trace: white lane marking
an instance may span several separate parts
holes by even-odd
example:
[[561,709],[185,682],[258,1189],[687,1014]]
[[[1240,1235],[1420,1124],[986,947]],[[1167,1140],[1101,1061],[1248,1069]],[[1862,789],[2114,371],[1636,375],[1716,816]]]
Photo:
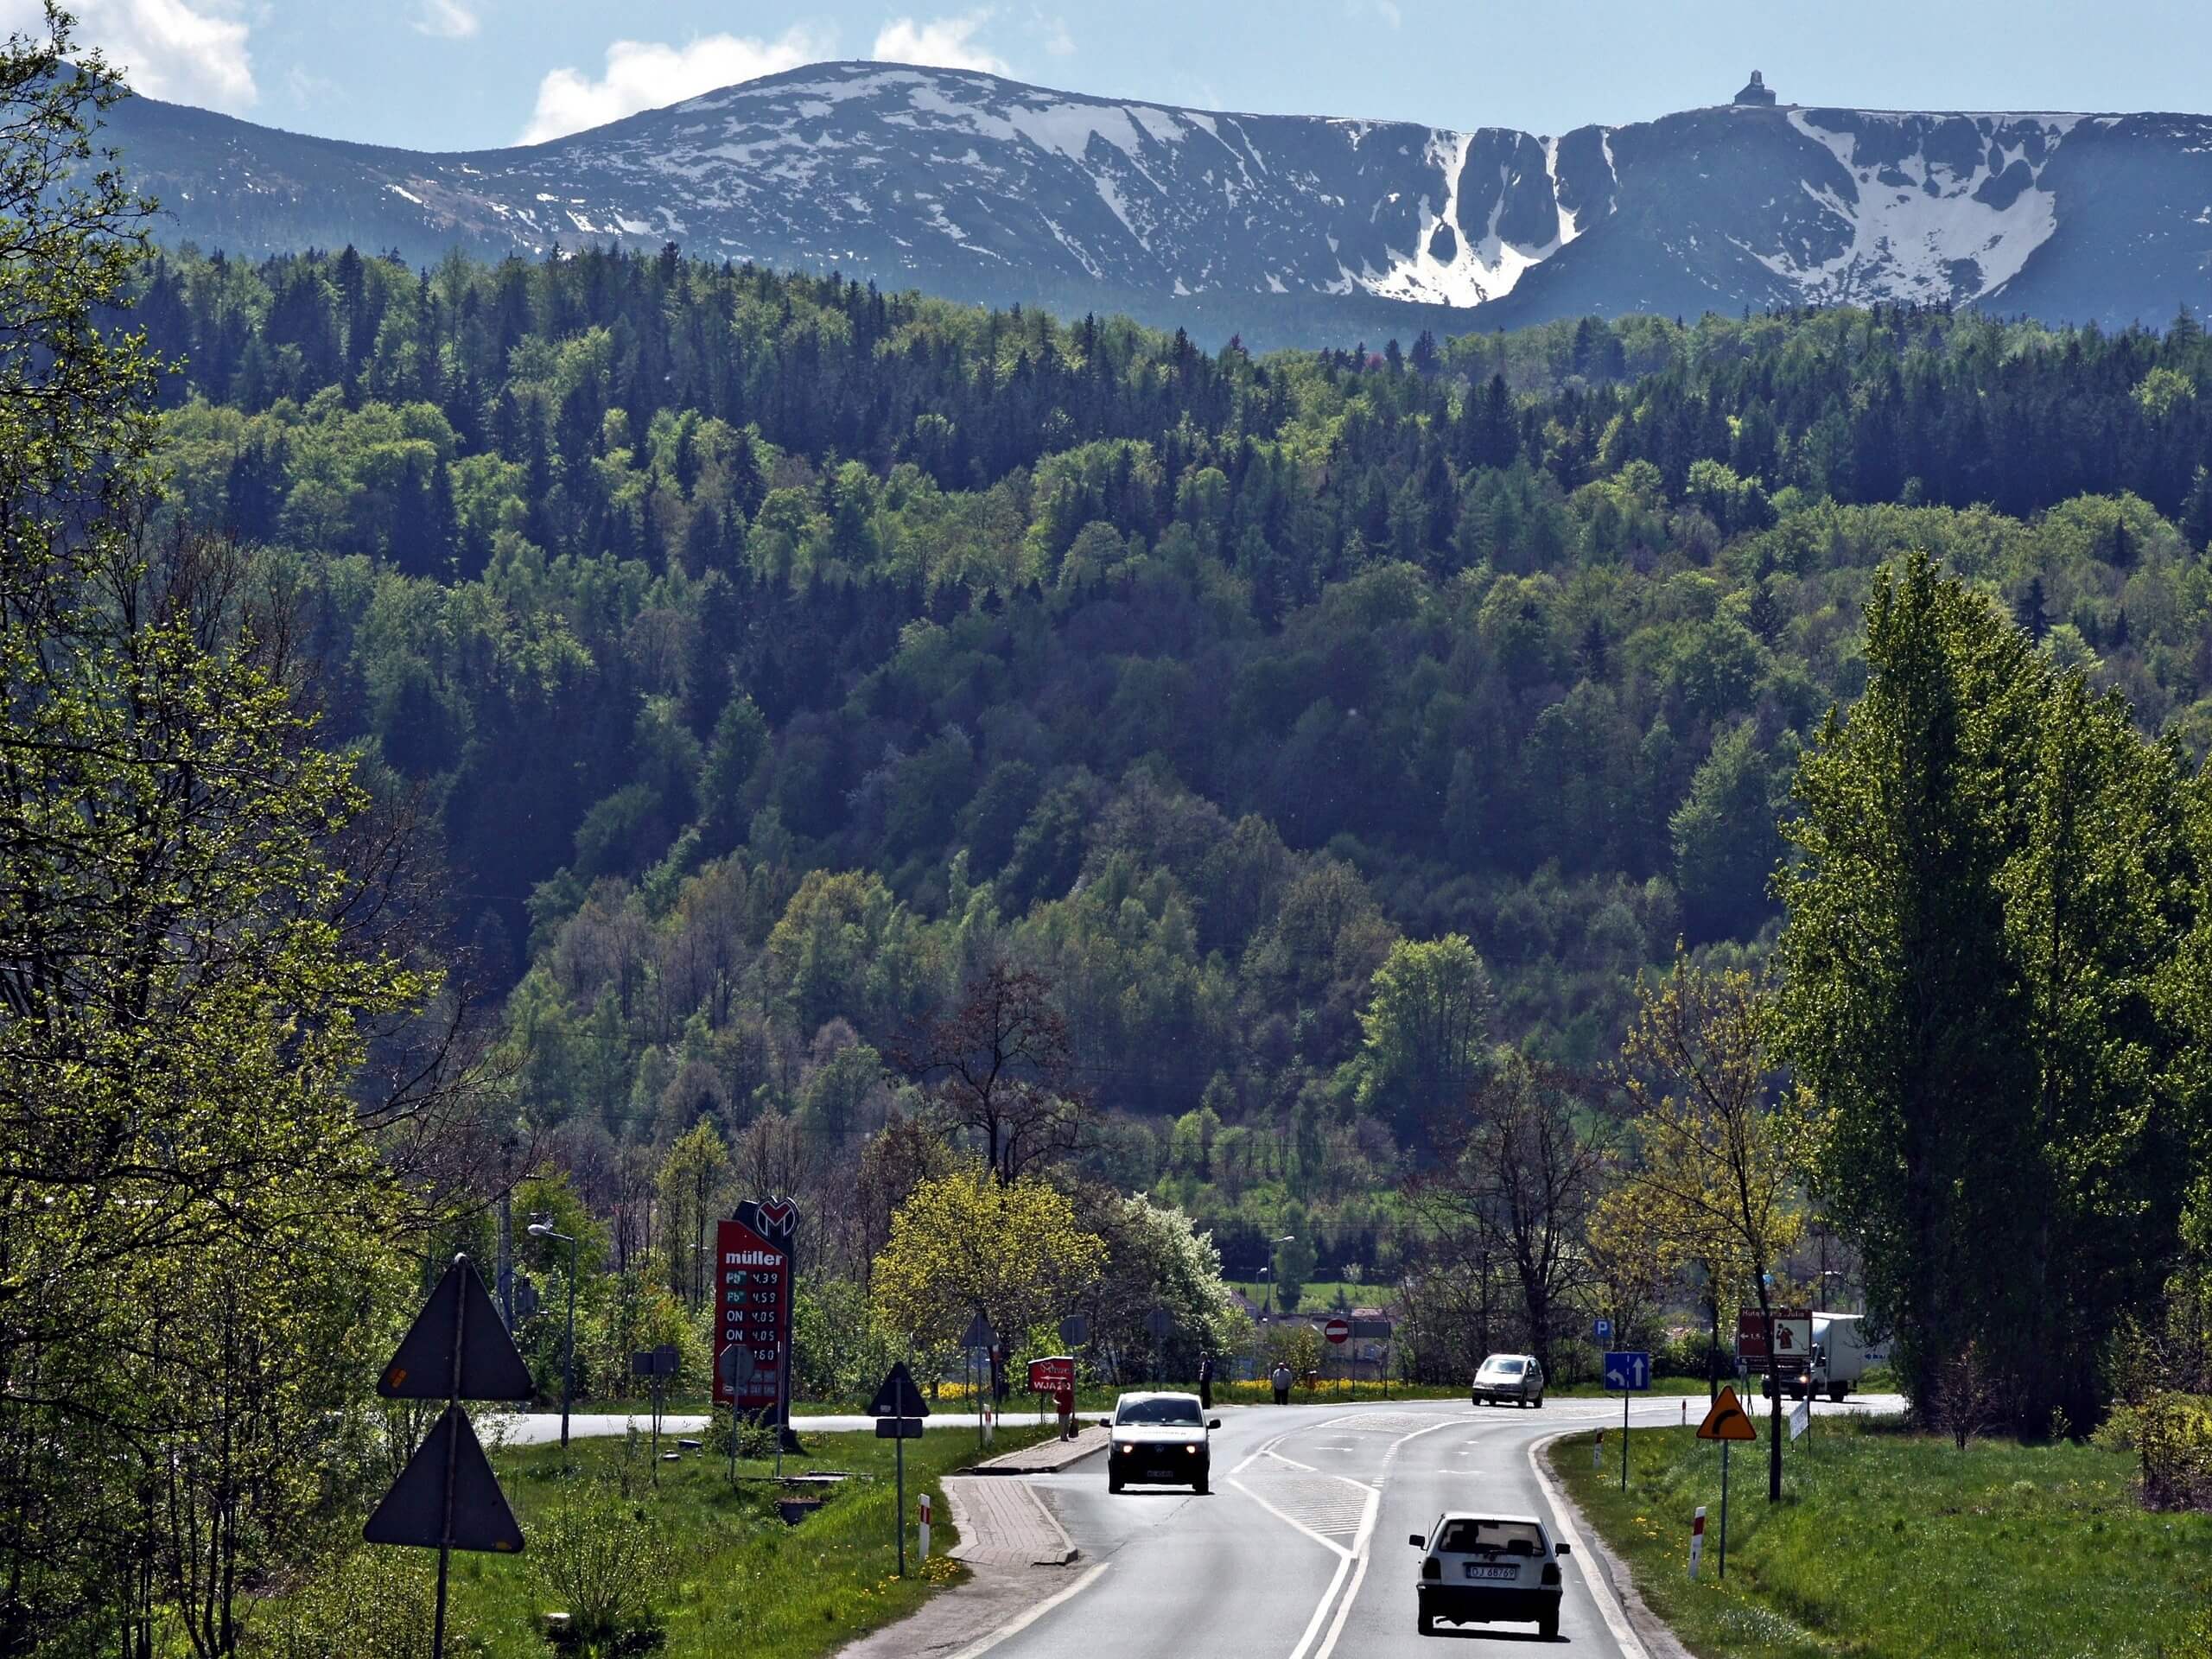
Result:
[[[1295,1434],[1332,1427],[1348,1420],[1343,1415],[1313,1423],[1296,1425],[1274,1436],[1249,1454],[1230,1471],[1230,1475],[1239,1473],[1262,1457],[1274,1455],[1275,1447]],[[1278,1459],[1290,1464],[1294,1461],[1286,1458]],[[1294,1463],[1294,1466],[1303,1468],[1307,1466]]]
[[[1379,1510],[1380,1489],[1370,1488],[1370,1497],[1355,1546],[1358,1559],[1351,1583],[1338,1605],[1327,1638],[1313,1655],[1313,1659],[1330,1659],[1357,1597],[1371,1554],[1372,1528]],[[1465,1422],[1465,1419],[1447,1418],[1437,1423],[1396,1438],[1386,1450],[1383,1459],[1384,1478],[1405,1444],[1416,1438]]]
[[1604,1574],[1589,1553],[1587,1546],[1568,1520],[1561,1498],[1542,1467],[1540,1452],[1573,1431],[1562,1431],[1532,1442],[1526,1452],[1529,1466],[1551,1511],[1560,1537],[1573,1548],[1575,1558],[1584,1565],[1580,1575],[1615,1639],[1623,1659],[1648,1659],[1649,1655],[1627,1620]]
[[1277,1518],[1344,1560],[1350,1560],[1352,1551],[1318,1531],[1308,1527],[1258,1494],[1232,1475],[1228,1483]]
[[1016,1635],[1046,1614],[1085,1590],[1109,1568],[1111,1561],[1097,1564],[1056,1594],[1029,1608],[1000,1627],[951,1656],[951,1659],[976,1659]]

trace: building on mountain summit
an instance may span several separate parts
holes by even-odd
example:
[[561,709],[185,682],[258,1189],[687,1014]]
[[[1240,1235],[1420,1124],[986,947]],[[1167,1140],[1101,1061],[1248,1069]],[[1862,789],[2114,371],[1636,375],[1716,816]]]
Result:
[[1776,95],[1764,82],[1762,72],[1755,69],[1751,73],[1749,83],[1735,95],[1732,103],[1738,105],[1774,106],[1777,102]]

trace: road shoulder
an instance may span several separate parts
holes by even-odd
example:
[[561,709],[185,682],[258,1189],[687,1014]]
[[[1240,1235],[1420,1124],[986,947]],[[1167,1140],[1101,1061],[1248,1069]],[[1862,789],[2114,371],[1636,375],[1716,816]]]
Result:
[[954,1656],[979,1655],[1054,1603],[1077,1590],[1096,1568],[1076,1565],[1077,1553],[1056,1516],[1026,1481],[969,1476],[946,1477],[941,1483],[950,1521],[960,1540],[948,1554],[969,1569],[966,1581],[931,1599],[908,1618],[842,1649],[838,1659],[948,1659]]
[[1589,1430],[1580,1427],[1551,1436],[1529,1447],[1529,1458],[1540,1485],[1554,1512],[1570,1525],[1586,1580],[1601,1580],[1650,1659],[1696,1659],[1665,1622],[1654,1613],[1639,1592],[1631,1570],[1605,1542],[1594,1525],[1568,1496],[1553,1465],[1553,1452],[1566,1441]]
[[1057,1472],[1105,1450],[1111,1436],[1103,1426],[1084,1429],[1070,1440],[1051,1440],[988,1459],[962,1472],[969,1476],[1020,1476]]

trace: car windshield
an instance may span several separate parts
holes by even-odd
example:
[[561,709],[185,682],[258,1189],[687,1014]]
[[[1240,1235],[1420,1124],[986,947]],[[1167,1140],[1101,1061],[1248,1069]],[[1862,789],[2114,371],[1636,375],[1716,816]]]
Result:
[[1497,1553],[1519,1556],[1539,1556],[1544,1553],[1541,1530],[1533,1522],[1480,1519],[1456,1519],[1446,1522],[1435,1548],[1440,1553]]
[[1486,1363],[1484,1369],[1494,1374],[1510,1376],[1521,1376],[1524,1368],[1522,1361],[1518,1359],[1492,1359]]
[[1122,1425],[1160,1425],[1196,1427],[1201,1423],[1198,1403],[1194,1400],[1182,1397],[1159,1397],[1141,1400],[1123,1400],[1117,1408],[1116,1422]]

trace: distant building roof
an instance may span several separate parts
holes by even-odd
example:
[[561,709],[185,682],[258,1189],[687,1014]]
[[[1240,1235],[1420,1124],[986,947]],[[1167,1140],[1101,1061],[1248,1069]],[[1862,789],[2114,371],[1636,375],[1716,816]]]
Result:
[[1746,105],[1772,107],[1777,102],[1776,94],[1764,85],[1762,73],[1755,69],[1751,73],[1749,83],[1735,95],[1732,103],[1740,105]]

